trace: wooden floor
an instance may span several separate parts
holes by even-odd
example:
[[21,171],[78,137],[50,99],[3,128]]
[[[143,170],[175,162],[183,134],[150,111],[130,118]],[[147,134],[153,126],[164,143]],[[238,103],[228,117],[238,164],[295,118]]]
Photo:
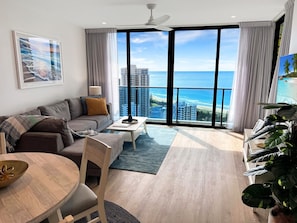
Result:
[[242,161],[242,144],[243,136],[226,130],[222,130],[188,127],[173,127],[177,129],[177,134],[157,175],[111,169],[109,173],[109,177],[105,199],[118,204],[127,210],[140,220],[141,223],[243,223],[266,222],[265,215],[261,210],[255,214],[251,208],[244,205],[241,200],[241,193],[247,184],[247,178],[242,175],[244,171],[244,164]]

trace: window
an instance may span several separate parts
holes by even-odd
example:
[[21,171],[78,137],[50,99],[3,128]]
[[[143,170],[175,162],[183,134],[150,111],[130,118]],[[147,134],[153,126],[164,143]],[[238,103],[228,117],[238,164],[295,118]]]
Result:
[[129,114],[148,117],[150,122],[183,124],[190,125],[198,125],[223,126],[227,119],[234,72],[237,59],[237,50],[239,34],[239,27],[221,27],[183,29],[177,29],[171,32],[155,31],[118,31],[119,71],[121,75],[120,84],[120,115],[124,116]]

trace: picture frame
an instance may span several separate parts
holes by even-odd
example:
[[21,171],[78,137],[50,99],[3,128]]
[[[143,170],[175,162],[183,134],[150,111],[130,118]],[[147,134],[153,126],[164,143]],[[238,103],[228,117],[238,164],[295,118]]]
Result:
[[285,55],[280,57],[279,67],[278,78],[277,87],[276,102],[281,103],[297,104],[297,53],[293,53],[295,54],[291,54]]
[[16,31],[13,31],[13,35],[15,50],[17,72],[19,88],[22,89],[38,87],[58,85],[62,85],[63,83],[62,60],[61,43],[56,40],[29,34]]

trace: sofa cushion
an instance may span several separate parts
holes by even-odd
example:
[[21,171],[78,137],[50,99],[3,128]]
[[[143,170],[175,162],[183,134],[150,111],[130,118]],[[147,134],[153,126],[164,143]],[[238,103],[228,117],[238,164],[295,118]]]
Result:
[[40,109],[42,115],[49,116],[55,116],[53,117],[64,119],[68,121],[71,120],[70,110],[69,109],[69,105],[67,101],[64,101],[45,106],[39,106],[38,109]]
[[63,136],[59,133],[47,132],[27,132],[22,135],[15,148],[16,153],[17,152],[44,152],[57,153],[63,149],[64,149],[64,145],[62,137]]
[[21,114],[23,115],[41,115],[41,111],[37,108],[23,113]]
[[8,118],[10,117],[8,116],[0,116],[0,124]]
[[83,114],[84,115],[88,114],[87,113],[87,109],[86,100],[85,101],[86,97],[85,96],[81,96],[80,98],[82,106]]
[[75,119],[69,121],[68,124],[69,128],[75,131],[79,131],[91,129],[96,130],[97,128],[97,122],[94,120],[84,120],[82,121],[79,116],[79,118]]
[[46,132],[59,133],[61,134],[64,145],[66,147],[74,143],[74,140],[71,132],[69,127],[68,126],[67,121],[63,120],[64,119],[46,118],[35,125],[29,130],[32,132]]
[[71,99],[66,99],[67,102],[68,100],[69,107],[71,118],[72,119],[74,119],[82,115],[83,114],[83,110],[81,100],[80,98],[69,98]]
[[82,96],[80,97],[82,108],[82,113],[83,115],[87,115],[88,111],[87,109],[86,98],[98,98],[98,96]]
[[87,121],[93,121],[96,123],[96,127],[97,128],[93,129],[99,132],[103,130],[107,127],[112,124],[112,119],[111,121],[110,115],[95,115],[91,116],[85,115],[83,115],[76,119],[77,120],[83,122],[83,123]]
[[108,115],[108,112],[106,104],[106,99],[104,98],[86,98],[87,109],[88,111],[88,115]]
[[[111,146],[111,153],[110,166],[114,160],[119,156],[123,149],[123,145],[124,141],[123,137],[121,134],[103,133],[98,133],[97,135],[93,136],[92,137],[102,141],[110,146]],[[83,152],[84,144],[84,139],[79,139],[74,141],[76,142],[70,147],[64,148],[64,149],[60,151],[60,154],[65,156],[73,160],[74,161],[80,166],[81,156]]]

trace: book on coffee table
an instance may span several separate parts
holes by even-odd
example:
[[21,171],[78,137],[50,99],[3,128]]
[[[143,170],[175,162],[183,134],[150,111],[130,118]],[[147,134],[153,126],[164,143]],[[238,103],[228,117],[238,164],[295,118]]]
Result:
[[112,127],[116,127],[125,128],[129,127],[131,124],[121,123],[116,123],[112,125]]

